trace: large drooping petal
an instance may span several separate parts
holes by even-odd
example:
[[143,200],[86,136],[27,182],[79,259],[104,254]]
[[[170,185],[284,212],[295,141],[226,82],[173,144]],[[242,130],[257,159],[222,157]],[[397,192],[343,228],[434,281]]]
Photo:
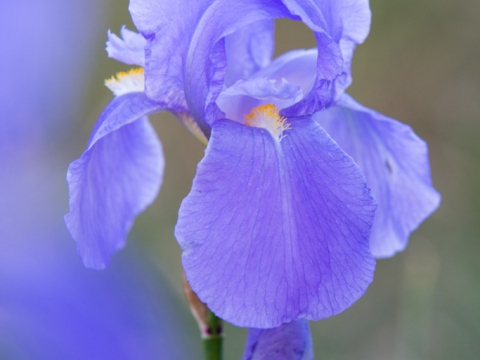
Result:
[[427,145],[409,127],[363,106],[345,94],[336,106],[316,114],[314,119],[321,124],[346,153],[352,156],[363,172],[378,204],[370,240],[371,252],[377,257],[388,257],[405,248],[410,234],[414,230],[440,205],[440,194],[432,187]]
[[313,349],[311,336],[308,321],[304,319],[299,319],[272,329],[249,329],[244,354],[242,360],[313,360]]
[[155,198],[161,185],[163,175],[164,161],[161,145],[154,130],[145,115],[162,110],[166,106],[151,101],[142,93],[131,93],[114,98],[101,115],[93,131],[86,150],[81,157],[69,166],[67,177],[70,199],[70,212],[65,217],[66,224],[72,236],[77,243],[77,248],[85,266],[98,269],[108,266],[110,256],[125,245],[127,234],[133,223],[135,216],[144,210]]
[[108,39],[106,49],[109,57],[121,62],[131,65],[137,65],[143,67],[145,66],[145,51],[146,41],[144,37],[140,34],[130,30],[129,31],[124,25],[120,30],[122,39],[120,38],[109,30],[108,33]]
[[351,158],[345,154],[313,120],[305,117],[291,120],[291,128],[280,142],[264,129],[246,126],[229,120],[219,120],[214,123],[204,159],[199,164],[191,191],[181,205],[175,234],[183,250],[183,265],[190,285],[200,298],[219,316],[236,325],[260,328],[271,328],[302,317],[317,320],[339,313],[348,307],[362,295],[372,279],[375,263],[369,249],[368,239],[376,205],[370,195],[363,177]]

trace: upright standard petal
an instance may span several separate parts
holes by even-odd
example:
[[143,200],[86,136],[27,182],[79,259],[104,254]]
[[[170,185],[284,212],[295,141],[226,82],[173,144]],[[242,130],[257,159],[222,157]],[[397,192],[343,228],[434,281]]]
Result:
[[[300,102],[283,111],[288,116],[303,114],[312,114],[328,105],[351,83],[350,70],[350,62],[355,48],[355,44],[363,42],[368,33],[370,25],[370,13],[368,0],[343,0],[335,1],[325,0],[321,1],[305,0],[281,0],[291,12],[301,18],[302,21],[314,31],[317,41],[318,56],[317,65],[317,76],[311,92]],[[334,84],[333,80],[337,80]]]
[[291,119],[291,128],[281,142],[264,129],[246,126],[229,120],[219,120],[214,123],[204,159],[199,164],[191,191],[181,205],[175,234],[183,250],[183,265],[190,285],[200,298],[219,316],[235,325],[262,328],[271,328],[302,317],[314,320],[325,318],[343,311],[359,298],[372,280],[375,262],[369,250],[368,239],[376,205],[365,185],[365,180],[351,158],[345,154],[313,120],[305,118]]
[[[147,94],[153,99],[160,100],[166,97],[175,97],[177,106],[185,106],[185,99],[193,116],[205,133],[209,133],[211,125],[215,119],[223,116],[216,105],[215,101],[223,86],[226,74],[227,85],[253,71],[252,66],[266,64],[265,47],[270,52],[269,29],[271,19],[284,17],[297,20],[301,18],[315,31],[318,43],[317,80],[313,92],[288,114],[312,113],[322,107],[328,102],[330,91],[330,82],[342,72],[342,56],[339,45],[342,29],[343,8],[332,1],[316,7],[313,12],[303,16],[303,12],[291,13],[281,1],[267,0],[247,0],[240,2],[234,0],[212,1],[173,1],[132,0],[130,8],[135,23],[147,40],[146,83]],[[255,45],[255,38],[252,34],[261,34],[258,38],[263,50],[252,49],[250,44]],[[259,27],[258,31],[251,32],[249,27]],[[238,55],[248,61],[238,61]],[[227,73],[229,59],[231,72]],[[290,6],[297,11],[298,7]]]
[[227,118],[243,123],[246,109],[251,109],[265,103],[275,104],[279,108],[283,108],[292,104],[302,98],[302,93],[301,89],[298,85],[289,82],[284,78],[279,81],[272,79],[268,80],[263,77],[254,77],[247,80],[240,80],[220,94],[216,102],[219,107],[225,114]]
[[[227,0],[216,2],[208,8],[198,25],[190,44],[186,65],[186,98],[193,115],[201,127],[208,130],[210,126],[221,114],[216,106],[215,102],[223,86],[223,77],[228,60],[221,56],[224,45],[222,41],[224,36],[229,34],[262,19],[284,17],[296,20],[302,19],[315,33],[317,43],[316,80],[312,89],[302,100],[286,109],[285,113],[289,116],[296,116],[306,114],[311,114],[329,104],[333,96],[332,88],[332,81],[343,72],[343,61],[339,42],[342,36],[342,20],[345,15],[345,8],[333,1],[324,1],[320,7],[317,3],[312,10],[309,4],[292,4],[286,0],[287,7],[282,6],[280,2],[253,0],[243,1],[240,8],[237,2]],[[225,16],[219,17],[219,12]]]
[[370,28],[371,15],[368,0],[323,0],[319,1],[311,0],[281,0],[293,14],[296,15],[308,26],[313,30],[317,32],[324,32],[337,41],[343,38],[349,39],[358,43],[362,43],[367,36]]
[[127,234],[133,223],[135,216],[144,210],[155,198],[161,185],[163,175],[164,161],[161,145],[154,130],[145,115],[162,110],[166,107],[151,101],[142,93],[131,93],[114,98],[101,115],[94,129],[86,151],[69,166],[67,177],[70,199],[70,211],[65,217],[66,224],[72,236],[77,243],[77,248],[85,266],[97,269],[105,268],[109,263],[111,255],[125,245]]
[[242,360],[313,360],[313,349],[311,336],[308,321],[304,319],[299,319],[283,325],[277,328],[271,329],[249,329],[244,354]]
[[371,251],[375,257],[389,257],[406,247],[410,233],[418,227],[440,204],[440,195],[432,186],[427,146],[409,127],[363,106],[345,94],[336,106],[315,115],[314,119],[321,124],[346,153],[352,156],[363,172],[378,204],[370,240]]
[[192,36],[185,64],[185,93],[187,102],[192,115],[200,126],[205,132],[209,132],[210,127],[214,120],[224,116],[219,110],[215,103],[216,99],[223,88],[228,59],[225,52],[225,37],[245,27],[258,22],[276,18],[292,16],[282,3],[274,0],[247,0],[240,2],[233,0],[215,1],[208,7],[198,23]]
[[316,78],[317,49],[311,49],[309,50],[296,50],[288,52],[277,58],[267,66],[263,68],[254,74],[248,80],[240,80],[220,93],[216,101],[217,105],[225,114],[227,118],[244,123],[245,109],[251,109],[262,104],[267,103],[275,104],[279,109],[283,109],[301,100],[305,95],[309,93],[313,86]]
[[343,59],[343,72],[335,79],[332,90],[333,94],[332,98],[334,101],[338,99],[352,83],[351,66],[353,55],[357,45],[363,42],[367,36],[370,28],[371,18],[371,12],[369,7],[368,0],[343,0],[343,32],[342,37],[339,43]]
[[131,0],[129,7],[135,25],[147,40],[145,73],[146,93],[150,98],[160,101],[165,98],[171,98],[171,103],[178,107],[182,107],[185,112],[187,109],[184,92],[184,69],[185,61],[192,36],[199,21],[206,9],[215,0],[198,0],[194,1],[186,0]]
[[109,57],[129,65],[137,65],[143,67],[145,66],[145,51],[146,41],[144,37],[140,34],[130,30],[129,31],[124,25],[121,29],[121,34],[122,38],[120,38],[109,30],[108,33],[108,39],[106,49]]
[[225,48],[228,67],[225,76],[225,86],[232,86],[237,80],[246,79],[259,70],[269,64],[272,58],[274,50],[274,24],[273,20],[263,20],[251,24],[238,30],[232,34],[226,36],[225,41]]
[[[224,0],[220,1],[206,0],[192,2],[185,0],[175,1],[131,0],[130,9],[134,22],[148,41],[146,52],[146,91],[150,98],[161,101],[167,97],[174,100],[177,107],[189,108],[193,117],[207,136],[210,132],[211,123],[224,116],[215,102],[226,80],[227,86],[251,73],[255,67],[266,65],[267,53],[271,53],[270,30],[271,19],[286,18],[304,21],[316,34],[318,52],[316,78],[312,91],[300,101],[287,109],[285,113],[289,116],[312,114],[330,103],[336,97],[332,81],[344,72],[341,41],[362,42],[368,31],[370,15],[367,0],[324,1],[276,0]],[[261,50],[251,48],[257,43],[261,43]],[[353,51],[354,46],[344,46],[344,50]],[[345,73],[346,84],[351,80]]]

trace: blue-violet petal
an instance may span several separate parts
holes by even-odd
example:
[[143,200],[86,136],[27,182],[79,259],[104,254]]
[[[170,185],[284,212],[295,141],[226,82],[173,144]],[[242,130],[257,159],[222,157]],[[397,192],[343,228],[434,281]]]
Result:
[[108,33],[108,39],[106,49],[109,57],[129,65],[137,65],[143,67],[145,66],[145,51],[146,41],[144,37],[140,34],[130,30],[129,31],[124,25],[121,29],[121,38],[120,38],[109,30]]
[[289,119],[292,128],[286,131],[286,136],[280,141],[264,129],[246,126],[229,120],[219,120],[214,123],[204,159],[199,164],[191,191],[181,205],[175,234],[183,250],[183,265],[191,287],[215,314],[236,325],[260,328],[271,328],[302,317],[313,320],[329,317],[346,309],[362,295],[372,280],[375,262],[370,252],[368,241],[376,205],[357,166],[311,118]]
[[411,128],[359,104],[348,95],[344,95],[336,106],[316,114],[313,118],[323,126],[344,151],[351,155],[363,172],[378,204],[370,241],[371,250],[375,257],[379,258],[392,256],[406,247],[410,233],[418,227],[439,206],[440,196],[432,185],[427,144],[414,133]]
[[308,321],[304,319],[299,319],[272,329],[257,329],[253,328],[249,329],[244,354],[242,360],[314,360],[312,341]]
[[164,166],[164,160],[160,141],[145,115],[162,110],[164,106],[151,101],[142,93],[130,93],[113,99],[101,115],[94,129],[86,151],[69,166],[67,177],[70,199],[70,211],[65,217],[66,224],[72,236],[77,243],[77,248],[85,266],[98,269],[106,267],[109,263],[111,255],[125,245],[127,234],[133,223],[135,216],[144,210],[155,198],[161,185]]

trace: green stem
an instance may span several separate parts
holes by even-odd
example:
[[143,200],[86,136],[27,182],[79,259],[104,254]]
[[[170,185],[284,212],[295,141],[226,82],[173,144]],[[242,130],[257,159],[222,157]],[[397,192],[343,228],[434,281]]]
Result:
[[222,360],[222,345],[223,339],[222,330],[222,320],[219,318],[212,312],[208,309],[208,335],[204,337],[203,341],[204,341],[205,356],[206,360]]

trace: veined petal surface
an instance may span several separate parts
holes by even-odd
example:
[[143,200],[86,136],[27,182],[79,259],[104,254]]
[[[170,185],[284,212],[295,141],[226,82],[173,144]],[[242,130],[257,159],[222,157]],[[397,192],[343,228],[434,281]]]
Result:
[[400,123],[359,104],[348,95],[344,95],[336,106],[314,115],[314,119],[321,124],[345,152],[352,156],[363,172],[378,204],[370,240],[371,250],[375,257],[390,257],[407,246],[409,235],[439,206],[440,196],[433,186],[431,180],[427,144],[416,135],[409,126]]
[[242,360],[313,360],[313,346],[308,321],[304,319],[299,319],[272,329],[259,329],[251,328],[248,332],[245,350]]
[[121,29],[121,38],[120,38],[109,30],[108,33],[108,39],[106,49],[109,57],[129,65],[137,65],[143,67],[145,66],[145,51],[146,41],[144,37],[140,34],[130,30],[129,31],[124,25]]
[[65,217],[66,224],[72,236],[77,243],[77,248],[85,266],[98,269],[106,267],[109,263],[111,255],[125,245],[127,234],[133,223],[135,216],[144,210],[155,198],[160,188],[163,176],[164,160],[160,141],[145,115],[162,110],[166,107],[152,101],[142,93],[131,93],[114,98],[101,115],[94,129],[86,151],[69,166],[67,177],[70,199],[70,211]]
[[183,250],[183,265],[190,285],[200,298],[219,316],[235,325],[262,328],[271,328],[302,317],[314,320],[325,318],[343,311],[362,295],[372,280],[375,262],[370,252],[368,240],[376,206],[366,187],[364,178],[355,164],[311,118],[289,119],[292,128],[281,141],[271,136],[267,130],[247,126],[228,120],[219,120],[214,123],[204,159],[199,164],[191,191],[181,205],[175,234]]

